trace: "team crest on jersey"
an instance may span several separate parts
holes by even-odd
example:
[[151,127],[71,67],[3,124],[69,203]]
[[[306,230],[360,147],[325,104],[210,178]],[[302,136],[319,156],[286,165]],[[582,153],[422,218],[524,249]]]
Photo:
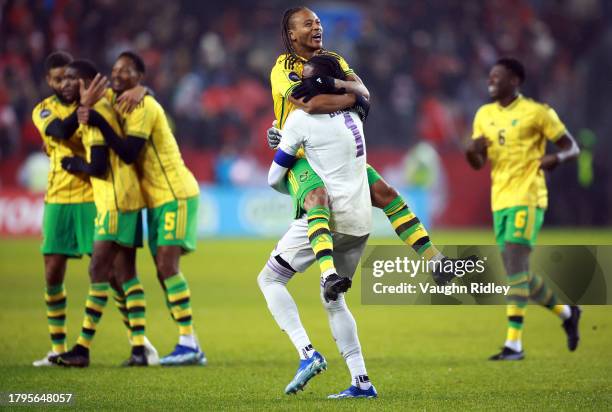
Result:
[[293,71],[289,73],[288,78],[292,81],[296,82],[301,80],[299,75]]
[[43,119],[47,117],[51,114],[51,111],[47,109],[43,109],[40,113],[40,117]]

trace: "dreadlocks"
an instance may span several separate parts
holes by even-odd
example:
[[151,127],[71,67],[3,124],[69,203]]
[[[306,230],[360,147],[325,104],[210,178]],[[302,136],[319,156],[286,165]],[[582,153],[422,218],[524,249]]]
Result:
[[301,5],[300,7],[296,7],[286,10],[283,16],[281,31],[282,39],[285,50],[288,55],[286,59],[290,66],[300,59],[294,48],[291,40],[289,36],[290,24],[291,19],[296,12],[308,9]]

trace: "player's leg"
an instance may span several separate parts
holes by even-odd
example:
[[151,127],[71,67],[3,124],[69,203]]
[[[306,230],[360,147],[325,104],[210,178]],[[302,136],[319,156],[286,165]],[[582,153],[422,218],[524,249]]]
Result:
[[[562,326],[566,333],[568,349],[571,351],[575,350],[579,341],[578,324],[582,310],[577,306],[570,306],[566,304],[561,304],[553,290],[549,288],[545,281],[538,275],[530,271],[529,276],[529,288],[530,292],[529,299],[550,310],[562,320]],[[515,237],[513,242],[520,242],[526,239],[531,246],[535,245],[538,234],[543,224],[544,218],[544,210],[539,208],[533,208],[524,207],[516,209],[514,216],[515,229],[512,233]]]
[[323,182],[311,167],[306,159],[299,159],[289,171],[287,175],[288,188],[294,202],[295,218],[300,218],[306,211],[308,222],[308,237],[320,269],[321,277],[324,279],[331,275],[335,275],[336,271],[332,254],[333,248],[333,242],[329,226],[330,213],[328,195]]
[[[51,351],[41,359],[33,362],[33,366],[48,366],[54,364],[49,361],[49,357],[66,351],[66,309],[67,297],[64,285],[67,257],[77,257],[81,255],[76,234],[76,219],[77,211],[73,205],[67,204],[50,204],[45,204],[42,228],[43,240],[41,248],[44,258],[46,288],[45,293],[45,302],[47,310],[47,318],[48,328],[51,339]],[[93,222],[90,228],[93,232]]]
[[[120,310],[125,312],[124,324],[127,320],[130,342],[132,349],[130,358],[122,365],[127,366],[144,366],[148,364],[155,364],[159,361],[157,351],[147,339],[145,334],[146,322],[145,314],[146,306],[145,296],[143,287],[137,275],[136,266],[136,248],[142,247],[143,243],[142,216],[141,211],[132,211],[128,212],[117,212],[117,225],[110,230],[96,231],[96,240],[111,240],[120,246],[113,264],[113,275],[111,279],[111,285],[119,296],[114,296],[121,306]],[[100,232],[107,233],[101,236]]]
[[114,266],[116,271],[122,274],[120,278],[122,290],[126,300],[126,308],[128,311],[128,320],[131,332],[131,337],[130,341],[132,348],[130,358],[122,364],[125,366],[144,366],[158,362],[157,350],[146,340],[146,319],[145,315],[146,307],[145,293],[136,271],[136,248],[122,247],[115,258]]
[[66,268],[67,257],[65,255],[53,254],[44,255],[45,277],[46,284],[45,293],[46,312],[47,318],[48,328],[51,340],[51,351],[41,359],[33,362],[33,366],[49,366],[54,364],[48,361],[49,356],[62,353],[66,351],[66,294],[64,286],[64,279]]
[[493,356],[492,360],[519,360],[523,358],[522,339],[523,323],[529,296],[529,258],[531,250],[530,246],[506,242],[502,255],[510,289],[507,296],[507,312],[508,324],[506,340],[504,345],[504,349],[500,354],[499,359]]
[[98,325],[101,319],[105,307],[108,300],[108,295],[110,287],[110,277],[112,270],[113,263],[119,248],[117,244],[111,241],[95,241],[93,253],[89,268],[90,280],[90,285],[88,294],[85,305],[85,315],[82,324],[81,332],[74,347],[69,351],[51,359],[56,363],[65,366],[85,367],[89,365],[89,351]]
[[[366,398],[377,397],[376,391],[369,379],[366,368],[357,331],[356,322],[345,301],[345,293],[340,293],[335,301],[326,299],[325,290],[322,286],[321,291],[321,299],[327,313],[331,331],[339,351],[344,358],[351,375],[351,387],[341,392],[328,397],[333,398],[351,398],[362,397]],[[339,234],[335,234],[334,238],[336,246],[335,254],[339,275],[352,279],[359,261],[367,242],[368,236],[357,237]]]
[[178,326],[179,332],[179,341],[172,353],[160,359],[160,365],[188,365],[195,364],[202,365],[206,364],[206,358],[200,347],[197,337],[194,332],[192,316],[191,293],[187,280],[181,271],[179,265],[182,254],[195,250],[197,238],[197,217],[199,201],[198,196],[187,199],[169,202],[157,208],[148,210],[149,233],[155,231],[154,237],[149,236],[149,245],[154,258],[159,278],[163,283],[163,287],[172,316]]
[[327,364],[323,356],[316,352],[301,322],[296,304],[287,288],[287,284],[296,272],[306,270],[315,260],[308,238],[308,224],[305,218],[301,218],[293,221],[290,228],[280,240],[268,261],[257,278],[258,284],[265,298],[269,309],[273,317],[281,329],[287,334],[297,351],[300,359],[300,363],[297,372],[285,389],[285,393],[290,394],[302,390],[309,380],[325,369]]
[[430,239],[427,231],[416,215],[412,212],[400,194],[384,180],[372,166],[368,165],[367,170],[368,181],[370,188],[370,193],[373,206],[382,209],[385,213],[398,237],[418,254],[428,260],[438,260],[444,257],[438,250]]
[[[529,267],[529,259],[531,251],[543,221],[543,211],[532,207],[520,206],[509,208],[494,212],[494,222],[497,242],[502,248],[502,254],[510,288],[507,309],[508,323],[507,338],[502,352],[491,357],[492,360],[521,360],[524,356],[522,346],[522,336],[523,324],[528,298],[537,299],[543,292],[547,303],[557,303],[553,292],[549,290],[541,279],[530,274]],[[568,345],[571,350],[575,349],[578,341],[577,329],[579,314],[579,308],[576,313],[575,321],[568,322],[569,329],[564,327],[568,333]],[[551,309],[557,307],[566,321],[570,319],[572,312],[567,305],[563,311],[563,306],[552,305]]]
[[123,323],[126,328],[128,339],[131,343],[131,332],[127,307],[125,295],[123,291],[122,284],[121,276],[117,269],[117,265],[114,263],[112,272],[110,276],[110,286],[113,292],[113,298],[116,306],[120,313],[121,318]]

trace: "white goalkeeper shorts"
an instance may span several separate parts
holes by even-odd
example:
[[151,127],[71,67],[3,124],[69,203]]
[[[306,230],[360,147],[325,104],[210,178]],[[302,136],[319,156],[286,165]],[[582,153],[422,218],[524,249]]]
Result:
[[[304,272],[314,263],[316,259],[307,235],[308,227],[307,219],[304,217],[293,221],[289,229],[281,238],[272,252],[267,266],[275,272],[286,278],[291,278],[295,272]],[[347,277],[352,279],[367,242],[369,235],[359,237],[350,235],[332,232],[333,244],[333,255],[335,266],[340,276]]]

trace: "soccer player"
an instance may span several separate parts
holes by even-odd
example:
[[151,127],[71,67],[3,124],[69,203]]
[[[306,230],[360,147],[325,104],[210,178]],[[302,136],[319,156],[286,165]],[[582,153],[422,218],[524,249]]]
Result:
[[[43,358],[33,363],[34,366],[47,366],[52,365],[48,357],[66,351],[66,292],[64,286],[65,271],[68,258],[77,258],[92,253],[94,222],[96,212],[91,185],[87,177],[70,174],[61,167],[61,159],[67,156],[84,155],[84,148],[76,133],[78,126],[76,110],[78,105],[73,101],[65,101],[61,91],[63,77],[66,66],[72,61],[72,57],[64,52],[54,52],[45,59],[46,80],[54,95],[45,99],[34,108],[32,118],[44,142],[44,149],[50,159],[50,163],[42,229],[43,239],[41,248],[44,258],[46,286],[45,298],[47,309],[48,326],[52,344],[50,352]],[[100,93],[103,89],[105,79],[98,77],[96,90]]]
[[[158,278],[165,292],[168,306],[179,330],[179,341],[173,352],[160,360],[161,365],[173,365],[206,364],[206,358],[200,347],[193,327],[189,285],[178,267],[181,255],[195,250],[197,237],[197,215],[199,200],[199,185],[185,165],[163,109],[152,96],[146,95],[140,104],[132,112],[117,111],[125,138],[120,137],[99,115],[90,118],[90,124],[100,129],[109,147],[127,164],[135,164],[140,178],[140,184],[146,205],[150,248],[156,264]],[[122,52],[113,66],[111,81],[113,102],[125,91],[139,85],[145,73],[145,65],[140,56],[130,52]]]
[[[525,69],[517,59],[502,58],[489,70],[488,91],[494,102],[482,106],[476,113],[473,128],[473,139],[466,153],[469,164],[477,170],[483,167],[488,158],[491,162],[492,194],[491,198],[496,242],[501,249],[510,287],[507,309],[508,323],[507,336],[504,347],[501,352],[492,356],[490,360],[519,360],[524,358],[521,338],[527,302],[529,298],[551,310],[562,319],[569,350],[574,352],[579,342],[578,324],[581,312],[579,307],[559,304],[555,295],[538,275],[529,271],[529,255],[542,225],[548,201],[544,172],[551,171],[560,164],[576,158],[579,153],[579,146],[551,107],[522,96],[519,89],[525,79]],[[560,149],[554,154],[545,154],[547,140],[552,142]]]
[[[286,10],[282,22],[282,37],[286,52],[279,56],[271,72],[271,84],[276,121],[274,126],[268,131],[268,140],[272,148],[276,147],[289,114],[298,107],[311,114],[331,113],[339,110],[353,107],[367,115],[369,92],[361,80],[342,57],[323,49],[323,28],[317,15],[306,7],[297,7]],[[411,246],[419,256],[435,261],[447,259],[438,250],[431,241],[425,228],[397,191],[386,183],[372,166],[367,165],[367,169],[372,205],[383,210],[387,216],[393,228],[402,241]],[[319,176],[315,173],[306,160],[302,159],[295,164],[288,174],[290,193],[293,199],[296,219],[305,212],[310,216],[320,216],[317,225],[329,228],[329,204],[326,190]],[[318,88],[315,97],[301,81],[303,65],[306,60],[320,53],[329,54],[338,60],[347,80],[335,80],[327,76],[319,77],[317,83],[309,82],[310,86]],[[328,281],[328,288],[343,291],[350,287],[350,282],[337,276],[332,255],[333,243],[330,238],[323,244],[311,244],[317,256],[322,278]],[[451,279],[453,274],[434,273],[434,281],[444,283]],[[352,92],[343,94],[326,94],[339,89]]]
[[[281,141],[269,172],[269,184],[281,193],[287,193],[286,176],[295,162],[298,150],[303,146],[313,168],[322,179],[334,206],[331,215],[334,226],[333,234],[335,246],[333,252],[338,272],[342,278],[351,281],[368,239],[371,226],[371,204],[366,171],[366,149],[361,119],[355,113],[345,110],[330,114],[311,115],[302,110],[295,110],[288,116]],[[325,358],[315,350],[300,320],[296,305],[286,288],[288,282],[296,272],[304,272],[317,258],[310,244],[325,243],[332,236],[328,225],[320,224],[331,217],[320,213],[296,219],[277,245],[270,259],[258,277],[258,282],[273,316],[281,328],[286,331],[299,353],[301,360],[297,373],[285,390],[286,394],[294,393],[303,388],[310,379],[325,369],[327,364]],[[330,296],[322,281],[321,286],[321,299],[327,312],[332,333],[340,352],[344,357],[351,374],[353,384],[347,389],[329,398],[347,398],[376,397],[377,393],[368,377],[354,319],[346,304],[343,291]],[[328,55],[316,55],[304,64],[303,77],[320,76],[345,77],[336,57]]]
[[[106,303],[112,275],[117,275],[117,282],[125,297],[132,349],[131,357],[125,362],[124,366],[148,366],[147,357],[145,353],[145,299],[142,285],[136,275],[135,248],[142,246],[142,222],[141,211],[144,207],[144,200],[141,193],[135,168],[122,162],[114,152],[109,152],[100,130],[92,126],[82,125],[79,131],[85,150],[85,156],[68,156],[61,159],[63,169],[74,175],[90,176],[97,213],[95,224],[93,257],[90,266],[91,282],[82,330],[76,344],[70,351],[52,358],[54,362],[66,366],[89,366],[89,349]],[[65,68],[62,93],[66,101],[91,101],[86,89],[98,72],[91,62],[84,60],[75,60]],[[93,116],[102,116],[118,134],[122,132],[111,105],[105,98],[101,98],[90,108],[84,105],[78,108]]]

